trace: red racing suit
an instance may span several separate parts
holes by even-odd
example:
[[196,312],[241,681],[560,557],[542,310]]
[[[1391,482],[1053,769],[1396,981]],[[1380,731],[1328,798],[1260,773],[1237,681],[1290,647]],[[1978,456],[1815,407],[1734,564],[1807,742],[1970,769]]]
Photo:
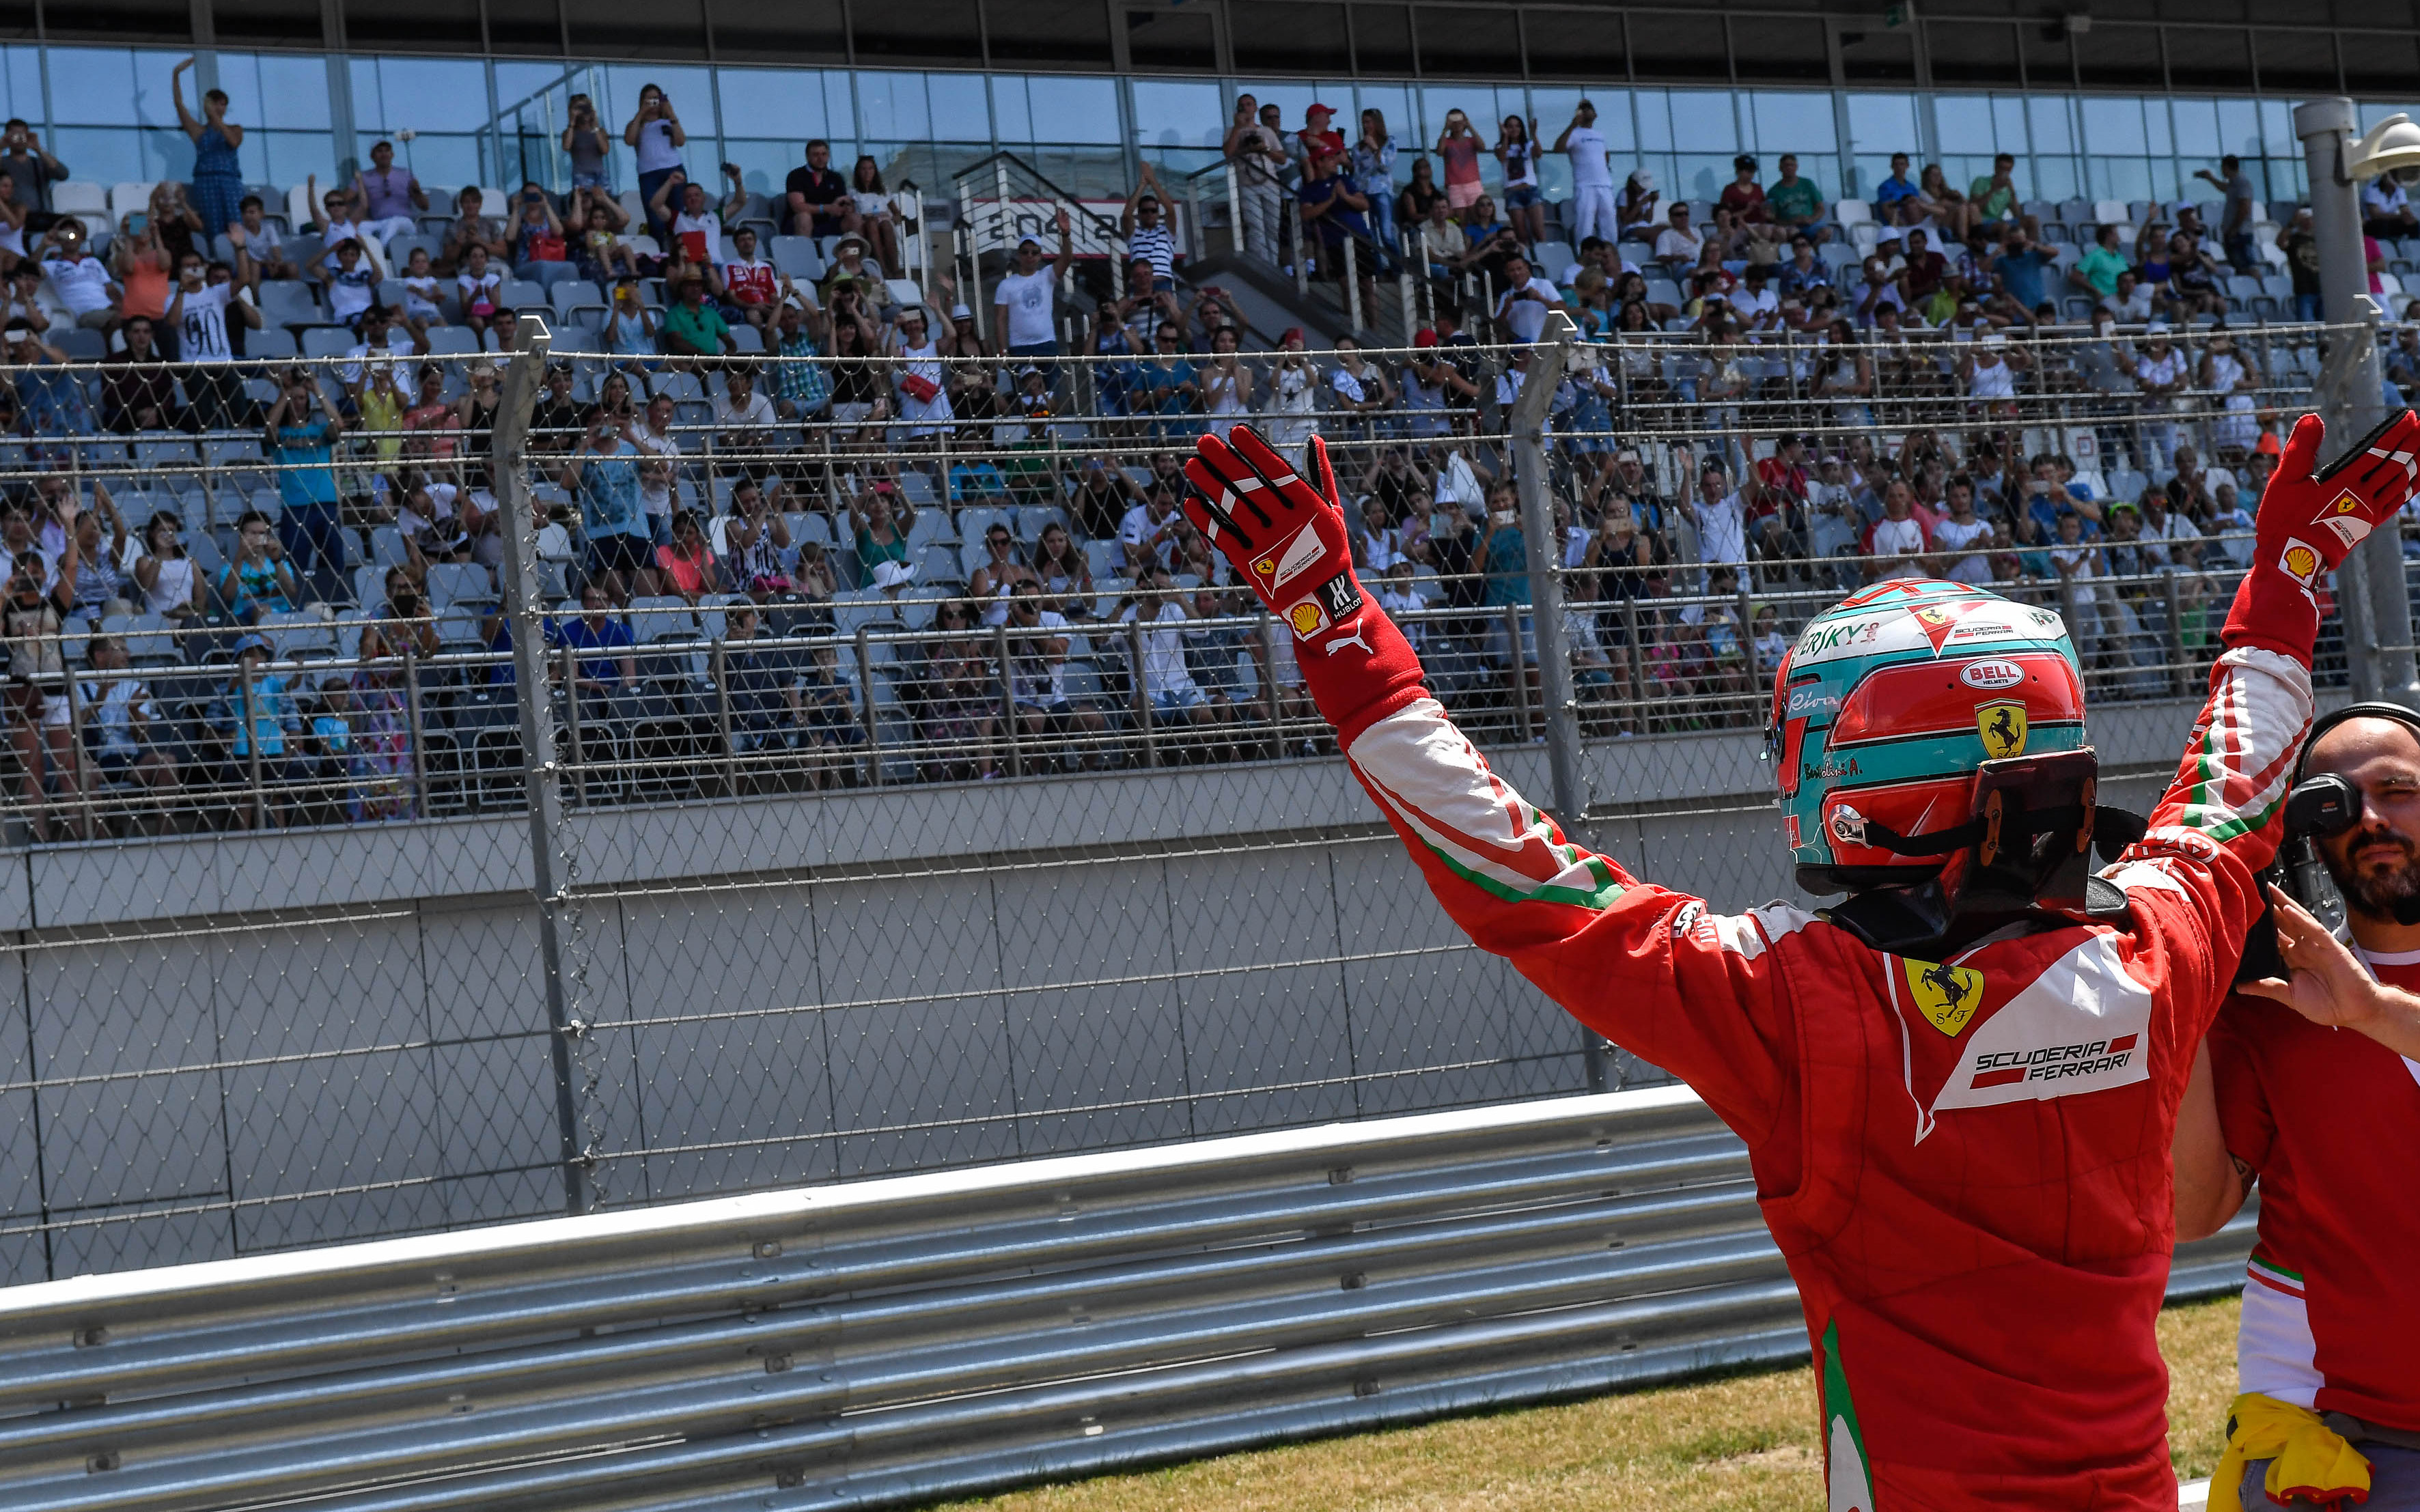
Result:
[[2189,754],[2142,841],[2112,873],[2130,901],[2130,925],[2088,924],[1985,942],[1939,964],[1900,960],[1792,906],[1723,916],[1579,847],[1495,775],[1434,701],[1420,696],[1369,724],[1347,755],[1454,920],[1590,1027],[1687,1081],[1748,1145],[1762,1211],[1796,1281],[1817,1352],[1834,1508],[2175,1509],[2177,1493],[2165,1440],[2164,1369],[2154,1337],[2173,1246],[2170,1138],[2194,1050],[2226,991],[2244,935],[2261,910],[2253,875],[2273,855],[2277,807],[2312,706],[2307,670],[2285,656],[2253,648],[2224,656]]
[[2108,873],[2128,900],[2124,919],[1993,935],[1938,962],[1897,958],[1807,913],[1780,903],[1726,917],[1569,842],[1555,822],[1503,783],[1425,690],[1413,649],[1358,589],[1326,449],[1314,439],[1297,463],[1246,428],[1199,441],[1186,513],[1295,636],[1297,665],[1356,771],[1454,921],[1590,1027],[1686,1080],[1747,1144],[1763,1213],[1795,1279],[1818,1357],[1832,1512],[1932,1512],[1974,1508],[2172,1512],[2178,1497],[2165,1441],[2165,1372],[2154,1337],[2173,1246],[2171,1134],[2195,1048],[2222,1002],[2261,902],[2255,875],[2273,856],[2292,763],[2309,726],[2316,579],[2407,498],[2420,471],[2420,424],[2408,412],[2315,475],[2322,426],[2304,417],[2260,506],[2258,558],[2237,594],[2203,713],[2149,832]]

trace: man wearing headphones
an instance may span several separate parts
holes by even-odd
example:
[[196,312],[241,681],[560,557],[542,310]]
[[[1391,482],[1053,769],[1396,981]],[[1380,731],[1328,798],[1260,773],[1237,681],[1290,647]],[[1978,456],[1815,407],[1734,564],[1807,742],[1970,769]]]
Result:
[[[2263,1194],[2238,1336],[2240,1396],[2229,1412],[2229,1450],[2211,1484],[2211,1512],[2283,1504],[2336,1505],[2349,1493],[2369,1512],[2420,1512],[2420,715],[2394,703],[2358,703],[2317,720],[2295,779],[2340,777],[2336,812],[2309,841],[2342,903],[2350,949],[2296,900],[2276,894],[2278,947],[2288,975],[2243,981],[2211,1027],[2181,1105],[2175,1146],[2179,1240],[2204,1237],[2235,1215],[2256,1178]],[[2307,871],[2300,891],[2322,892]],[[2331,899],[2302,900],[2327,913]]]

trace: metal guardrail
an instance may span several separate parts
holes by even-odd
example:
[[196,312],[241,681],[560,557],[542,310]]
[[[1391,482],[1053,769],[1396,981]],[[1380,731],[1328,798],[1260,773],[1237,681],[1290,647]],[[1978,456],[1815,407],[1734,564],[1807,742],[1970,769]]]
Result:
[[[1808,1351],[1795,1292],[1760,1220],[1744,1149],[1690,1091],[1670,1088],[1258,1134],[35,1285],[0,1291],[0,1503],[19,1512],[175,1512],[261,1506],[306,1498],[331,1512],[873,1506],[1666,1379],[1729,1363],[1786,1361]],[[2241,1284],[2250,1217],[2179,1257],[2170,1295],[2202,1295]]]

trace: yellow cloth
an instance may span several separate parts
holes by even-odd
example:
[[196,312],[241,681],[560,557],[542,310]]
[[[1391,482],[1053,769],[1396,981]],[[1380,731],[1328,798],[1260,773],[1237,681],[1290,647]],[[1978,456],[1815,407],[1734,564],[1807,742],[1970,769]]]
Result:
[[2208,1512],[2243,1512],[2239,1491],[2246,1463],[2259,1458],[2271,1460],[2263,1485],[2271,1500],[2283,1505],[2287,1491],[2298,1492],[2306,1504],[2333,1505],[2351,1492],[2356,1503],[2366,1500],[2371,1483],[2369,1461],[2312,1412],[2259,1394],[2243,1394],[2230,1405],[2228,1443],[2210,1483]]

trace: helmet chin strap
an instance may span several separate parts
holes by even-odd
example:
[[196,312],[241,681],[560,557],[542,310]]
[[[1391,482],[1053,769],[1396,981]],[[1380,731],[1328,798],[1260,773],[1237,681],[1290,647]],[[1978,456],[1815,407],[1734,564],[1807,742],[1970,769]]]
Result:
[[2087,848],[2111,862],[2147,831],[2146,820],[2122,810],[2068,802],[2037,809],[2014,809],[1946,828],[1904,836],[1869,819],[1864,827],[1868,843],[1903,856],[1947,856],[1941,870],[1914,885],[1869,885],[1818,914],[1872,948],[1907,958],[1935,959],[2002,929],[2038,930],[2072,925],[2080,919],[2121,919],[2127,911],[2123,890],[2083,867]]

